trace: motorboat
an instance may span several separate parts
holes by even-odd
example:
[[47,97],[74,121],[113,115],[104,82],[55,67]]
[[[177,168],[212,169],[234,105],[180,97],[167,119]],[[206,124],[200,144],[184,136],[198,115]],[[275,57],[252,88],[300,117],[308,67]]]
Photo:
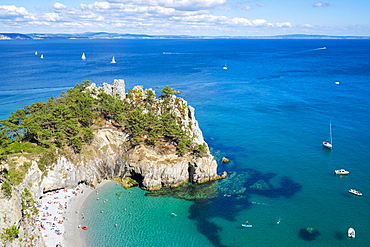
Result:
[[333,172],[337,175],[345,175],[349,174],[349,171],[347,171],[344,169],[339,169],[341,170],[336,170]]
[[348,192],[355,195],[361,196],[362,194],[362,193],[354,189],[350,189]]
[[348,231],[348,237],[351,238],[355,238],[355,230],[353,228],[349,228]]

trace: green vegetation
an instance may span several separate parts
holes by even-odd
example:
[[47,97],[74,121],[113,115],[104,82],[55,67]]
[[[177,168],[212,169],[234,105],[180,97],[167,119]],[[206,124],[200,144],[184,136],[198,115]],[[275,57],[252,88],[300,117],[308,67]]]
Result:
[[169,97],[171,95],[176,94],[180,94],[178,93],[180,92],[176,91],[168,86],[165,86],[161,92],[164,97]]
[[[27,153],[41,153],[46,149],[53,147],[61,148],[70,147],[77,153],[81,151],[83,145],[91,142],[93,135],[92,127],[96,121],[97,126],[101,126],[103,121],[112,121],[118,126],[124,126],[126,130],[134,136],[134,145],[144,144],[149,145],[154,145],[161,139],[175,143],[179,154],[184,155],[189,149],[191,142],[177,122],[177,116],[165,111],[158,115],[156,109],[166,109],[167,102],[157,101],[153,90],[129,90],[127,97],[131,102],[123,101],[118,98],[100,91],[94,94],[85,88],[90,85],[90,81],[85,81],[64,93],[58,98],[50,98],[46,103],[38,102],[12,113],[8,119],[0,121],[0,155],[4,155],[22,152]],[[163,97],[167,99],[170,95],[179,93],[166,85],[162,91]]]
[[38,212],[31,194],[28,189],[24,189],[24,190],[21,195],[21,204],[22,208],[21,211],[22,213],[22,217],[27,217],[27,218],[38,213]]
[[[206,146],[199,145],[195,146],[186,131],[190,126],[182,126],[182,122],[185,104],[178,98],[172,98],[171,95],[179,93],[167,86],[163,88],[161,96],[157,99],[154,91],[150,89],[145,90],[141,87],[136,87],[132,90],[128,90],[127,98],[122,100],[118,95],[114,96],[107,94],[101,89],[91,91],[88,87],[92,84],[88,81],[83,81],[56,98],[52,97],[45,102],[38,102],[12,113],[10,117],[0,121],[0,159],[9,159],[12,155],[21,153],[27,156],[33,156],[37,155],[39,168],[44,174],[56,160],[58,151],[71,150],[76,153],[80,153],[86,144],[90,144],[93,139],[93,130],[109,124],[132,135],[132,146],[143,145],[165,147],[169,150],[176,150],[179,155],[190,153],[200,156],[207,152]],[[7,161],[10,167],[5,172],[5,176],[11,184],[17,185],[22,181],[31,163],[18,164]]]
[[202,143],[204,144],[200,144],[195,147],[193,151],[195,152],[193,153],[199,156],[201,156],[207,154],[207,147],[206,143]]
[[47,168],[48,168],[57,161],[57,156],[55,148],[52,148],[47,150],[40,156],[40,158],[38,162],[37,161],[38,167],[44,174],[46,172]]
[[8,161],[9,167],[9,169],[5,172],[5,176],[11,184],[17,185],[20,184],[23,180],[28,170],[31,165],[31,162],[25,162],[21,164],[17,164],[17,163],[11,160],[12,161]]
[[12,190],[13,190],[11,185],[8,181],[4,181],[1,186],[1,190],[2,190],[5,196],[10,197],[12,194]]
[[131,178],[127,177],[121,182],[121,183],[123,187],[127,189],[132,188],[140,185],[139,184],[136,180],[135,180]]
[[5,229],[5,231],[1,234],[1,238],[4,240],[7,240],[12,241],[16,238],[18,237],[19,231],[18,227],[16,225],[12,225],[11,227]]

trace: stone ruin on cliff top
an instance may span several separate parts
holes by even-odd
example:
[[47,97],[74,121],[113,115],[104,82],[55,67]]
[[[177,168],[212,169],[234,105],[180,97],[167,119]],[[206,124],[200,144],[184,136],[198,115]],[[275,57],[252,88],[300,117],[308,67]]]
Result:
[[125,99],[126,95],[125,90],[125,83],[123,79],[114,79],[114,80],[113,84],[109,84],[105,82],[103,84],[102,82],[102,87],[97,87],[95,83],[91,83],[91,85],[87,88],[90,89],[92,91],[94,91],[94,89],[100,89],[102,88],[105,93],[114,96],[119,95],[121,99]]

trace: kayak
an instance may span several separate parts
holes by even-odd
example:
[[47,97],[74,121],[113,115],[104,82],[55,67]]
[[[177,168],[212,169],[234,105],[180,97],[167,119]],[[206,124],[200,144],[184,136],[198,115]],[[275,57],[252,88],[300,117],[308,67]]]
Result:
[[249,228],[253,226],[250,224],[242,224],[243,227],[249,227]]
[[84,226],[82,227],[81,228],[81,229],[86,230],[87,230],[89,229],[85,226]]

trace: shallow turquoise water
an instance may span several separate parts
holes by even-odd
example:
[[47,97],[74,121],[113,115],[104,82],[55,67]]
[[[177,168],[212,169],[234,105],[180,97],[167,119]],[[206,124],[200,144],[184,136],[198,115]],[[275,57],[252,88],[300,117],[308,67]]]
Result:
[[164,246],[195,246],[199,245],[206,246],[212,246],[204,235],[197,233],[195,222],[188,219],[189,214],[188,209],[193,203],[189,201],[165,197],[146,197],[144,191],[137,188],[126,190],[114,182],[112,182],[99,189],[99,194],[93,193],[89,196],[88,201],[82,209],[86,218],[82,221],[89,227],[89,246]]

